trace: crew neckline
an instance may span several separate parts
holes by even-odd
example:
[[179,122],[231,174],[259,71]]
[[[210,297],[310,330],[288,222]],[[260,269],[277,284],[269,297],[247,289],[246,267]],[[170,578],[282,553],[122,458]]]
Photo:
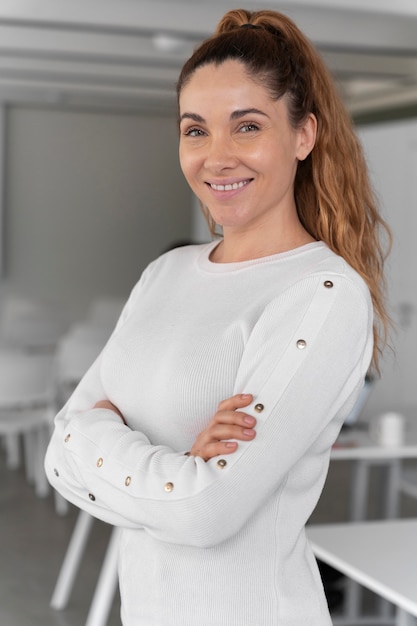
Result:
[[210,256],[215,248],[220,242],[220,240],[215,240],[202,246],[202,249],[198,257],[197,261],[200,268],[206,271],[214,273],[225,273],[245,269],[256,265],[269,263],[287,259],[292,257],[301,255],[316,249],[322,249],[326,244],[321,241],[312,242],[286,251],[263,257],[243,261],[227,263],[216,262],[210,261]]

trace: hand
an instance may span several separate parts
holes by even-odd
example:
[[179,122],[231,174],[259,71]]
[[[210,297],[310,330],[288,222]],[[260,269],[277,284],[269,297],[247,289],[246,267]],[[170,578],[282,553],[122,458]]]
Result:
[[206,461],[216,456],[234,453],[239,444],[235,441],[228,441],[231,439],[235,439],[243,441],[251,441],[256,435],[254,428],[256,424],[256,418],[237,410],[246,407],[252,402],[253,396],[249,394],[239,394],[225,400],[218,405],[218,409],[205,430],[200,433],[196,439],[191,449],[190,454],[194,456],[198,456],[202,458]]
[[96,402],[93,408],[102,408],[111,410],[117,414],[122,420],[125,425],[127,423],[126,422],[122,414],[118,408],[111,402],[108,400],[104,400]]

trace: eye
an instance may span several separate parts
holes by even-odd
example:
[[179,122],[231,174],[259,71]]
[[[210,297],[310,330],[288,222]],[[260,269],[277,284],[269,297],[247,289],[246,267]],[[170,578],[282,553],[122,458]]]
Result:
[[196,127],[192,127],[184,130],[183,134],[186,136],[193,137],[197,137],[204,136],[205,133],[204,132],[201,128]]
[[259,126],[255,123],[251,122],[249,123],[245,123],[240,126],[239,131],[243,133],[254,132],[252,131],[257,131],[259,130]]

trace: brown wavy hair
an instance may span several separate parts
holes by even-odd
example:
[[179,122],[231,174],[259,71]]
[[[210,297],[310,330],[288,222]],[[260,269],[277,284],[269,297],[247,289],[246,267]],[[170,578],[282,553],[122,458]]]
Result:
[[[317,120],[317,134],[315,146],[309,156],[298,164],[294,187],[295,201],[300,221],[311,236],[326,243],[333,251],[343,257],[365,280],[370,290],[375,313],[373,367],[379,374],[378,360],[386,341],[390,322],[385,305],[384,263],[391,246],[391,232],[378,210],[377,202],[369,181],[367,166],[360,143],[353,129],[352,122],[327,68],[316,49],[290,18],[278,12],[266,10],[252,12],[242,8],[227,12],[218,25],[214,35],[200,45],[183,67],[177,83],[178,99],[182,90],[197,69],[208,64],[219,64],[232,59],[244,64],[250,78],[268,90],[275,101],[286,96],[290,123],[296,130],[312,112]],[[213,235],[216,227],[206,208],[202,206]]]

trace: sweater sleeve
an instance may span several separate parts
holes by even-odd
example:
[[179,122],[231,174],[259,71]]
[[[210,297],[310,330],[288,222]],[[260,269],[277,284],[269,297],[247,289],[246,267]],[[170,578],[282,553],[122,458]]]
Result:
[[216,457],[206,463],[202,459],[183,455],[165,446],[155,446],[140,432],[130,430],[111,410],[87,408],[104,394],[100,381],[100,357],[89,371],[72,398],[56,417],[55,428],[46,457],[46,471],[51,484],[66,498],[95,516],[115,525],[143,529],[161,541],[201,547],[213,546],[233,536],[282,484],[295,465],[319,442],[323,449],[315,452],[328,454],[344,418],[354,403],[369,365],[372,351],[372,307],[367,289],[361,281],[342,274],[326,275],[316,274],[301,280],[269,304],[256,324],[246,345],[235,382],[235,393],[252,393],[255,401],[245,410],[257,418],[257,437],[251,442],[240,442],[236,452],[223,458]]

